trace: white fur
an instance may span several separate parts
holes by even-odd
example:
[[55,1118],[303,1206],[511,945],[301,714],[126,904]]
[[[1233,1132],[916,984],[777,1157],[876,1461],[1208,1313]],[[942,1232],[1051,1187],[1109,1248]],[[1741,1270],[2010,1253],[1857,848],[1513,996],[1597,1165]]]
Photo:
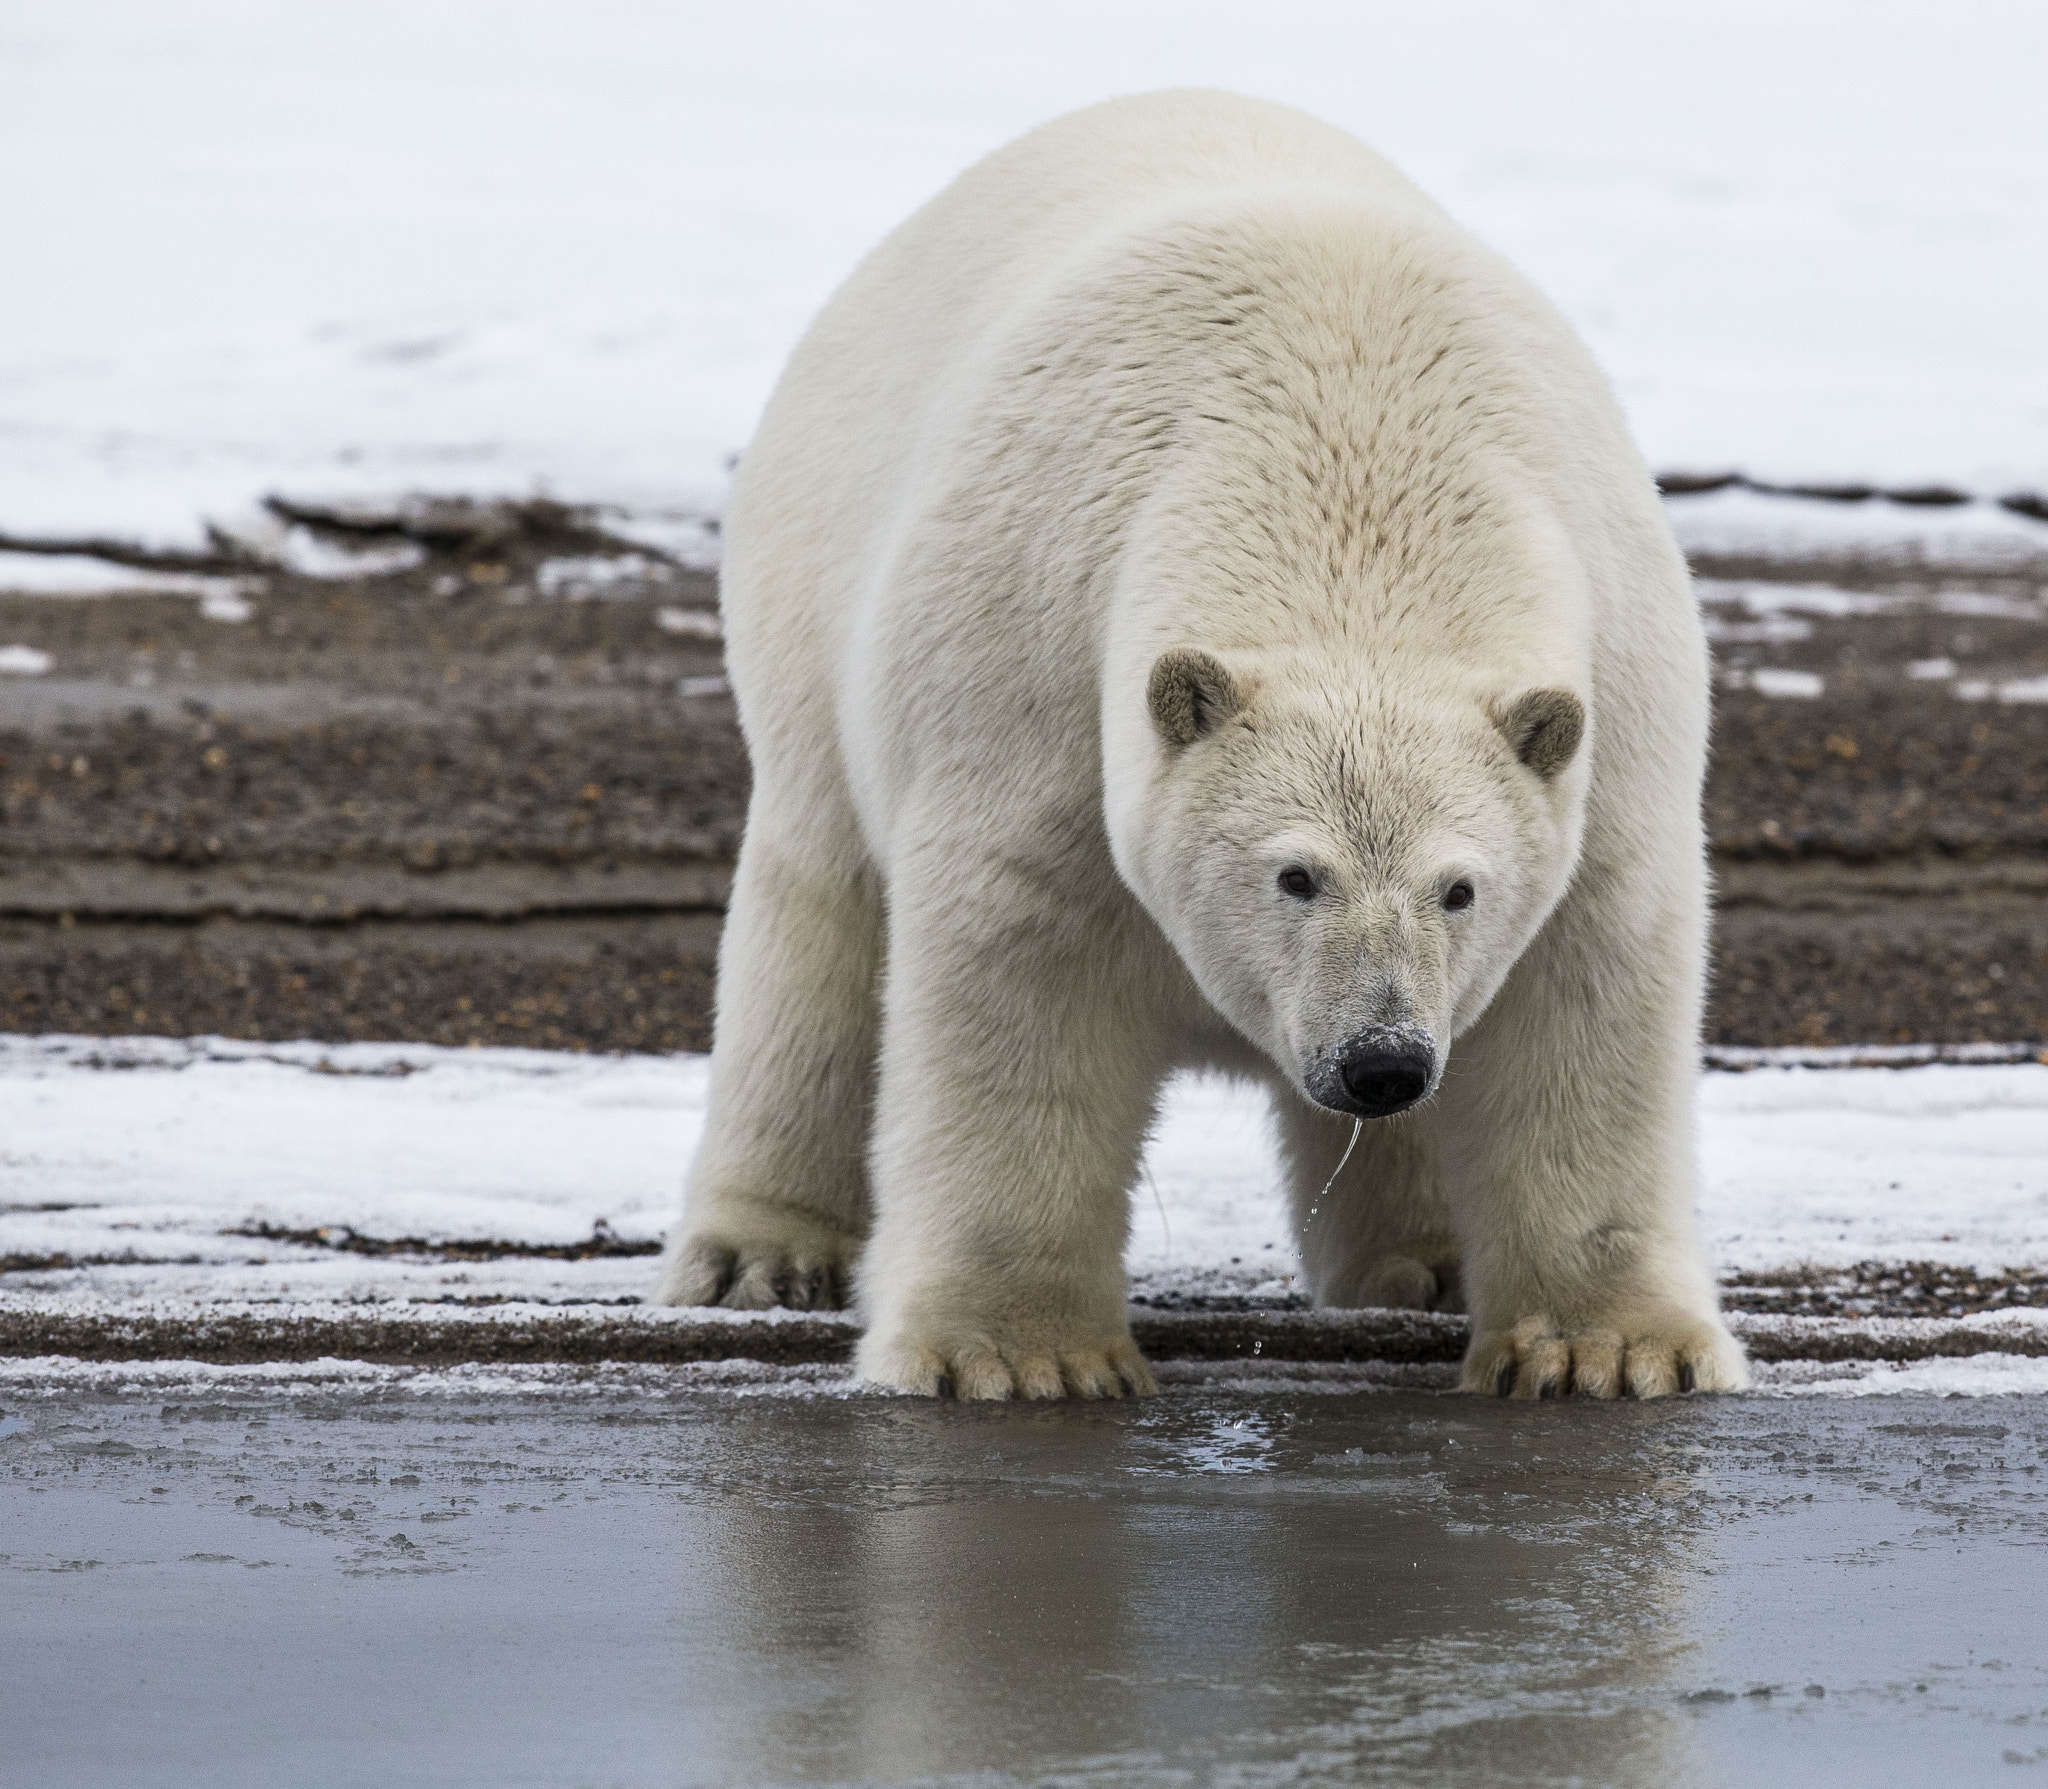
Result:
[[[1092,1394],[1150,1385],[1128,1333],[1121,1263],[1129,1190],[1162,1079],[1181,1064],[1219,1064],[1274,1085],[1303,1218],[1352,1127],[1313,1102],[1347,1040],[1380,1026],[1426,1042],[1439,1085],[1415,1111],[1374,1121],[1301,1239],[1309,1279],[1323,1303],[1455,1304],[1474,1313],[1467,1385],[1608,1395],[1744,1383],[1693,1227],[1691,1101],[1707,907],[1698,802],[1707,715],[1706,658],[1684,567],[1604,381],[1551,306],[1368,149],[1295,112],[1215,93],[1168,93],[1103,105],[1048,125],[970,170],[869,255],[799,345],[742,465],[729,513],[724,593],[729,659],[757,779],[721,962],[711,1115],[660,1285],[666,1302],[836,1304],[858,1276],[864,1374],[887,1385],[981,1396]],[[1147,703],[1152,668],[1172,648],[1194,649],[1229,688],[1185,744]],[[1516,758],[1512,705],[1536,689],[1579,698],[1585,742],[1547,777]],[[1314,871],[1312,900],[1276,885],[1290,866]],[[1466,912],[1442,904],[1458,877],[1478,891]]]

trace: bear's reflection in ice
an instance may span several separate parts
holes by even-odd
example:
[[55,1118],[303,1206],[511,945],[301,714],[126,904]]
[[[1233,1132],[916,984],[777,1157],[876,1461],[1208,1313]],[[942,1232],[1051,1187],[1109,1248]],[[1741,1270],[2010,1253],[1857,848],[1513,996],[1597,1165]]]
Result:
[[1684,1780],[1694,1732],[1673,1667],[1688,1647],[1695,1492],[1660,1412],[1488,1406],[1414,1395],[1247,1397],[1210,1392],[1120,1407],[905,1407],[813,1424],[787,1483],[772,1469],[719,1524],[713,1580],[733,1664],[779,1680],[713,1772],[726,1780],[897,1781],[968,1773],[1104,1775],[1118,1782],[1189,1781],[1308,1764],[1311,1776],[1392,1769],[1401,1780],[1548,1780],[1550,1767],[1581,1780],[1646,1784]]

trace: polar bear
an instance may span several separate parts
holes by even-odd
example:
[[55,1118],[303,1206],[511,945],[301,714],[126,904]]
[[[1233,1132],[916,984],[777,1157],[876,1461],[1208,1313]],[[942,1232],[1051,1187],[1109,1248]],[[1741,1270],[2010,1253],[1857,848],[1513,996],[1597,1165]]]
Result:
[[1107,103],[1051,123],[973,167],[869,254],[796,348],[741,466],[728,510],[724,592],[729,664],[756,779],[721,957],[710,1109],[657,1294],[669,1304],[862,1308],[861,1375],[888,1387],[977,1398],[1117,1395],[1153,1385],[1129,1332],[1122,1262],[1131,1185],[1164,1078],[1187,1064],[1263,1078],[1276,1092],[1305,1274],[1319,1303],[1470,1309],[1465,1386],[1528,1397],[1739,1388],[1746,1380],[1694,1228],[1692,1110],[1707,908],[1699,798],[1708,708],[1706,654],[1686,571],[1605,381],[1555,310],[1373,152],[1310,117],[1223,93],[1173,92]]

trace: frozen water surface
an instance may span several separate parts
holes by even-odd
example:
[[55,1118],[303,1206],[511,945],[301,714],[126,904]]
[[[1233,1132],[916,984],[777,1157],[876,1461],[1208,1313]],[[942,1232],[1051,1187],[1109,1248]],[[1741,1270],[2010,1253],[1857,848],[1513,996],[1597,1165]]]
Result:
[[1722,1400],[1625,1407],[1521,1406],[1356,1387],[1337,1396],[1195,1384],[1135,1407],[972,1408],[870,1398],[730,1397],[656,1382],[577,1401],[515,1393],[421,1398],[335,1385],[289,1397],[247,1381],[127,1392],[0,1384],[0,1698],[10,1779],[42,1785],[683,1784],[974,1782],[1742,1785],[1795,1781],[1897,1785],[2017,1781],[2048,1760],[2040,1611],[2048,1595],[2048,1403],[2033,1399]]

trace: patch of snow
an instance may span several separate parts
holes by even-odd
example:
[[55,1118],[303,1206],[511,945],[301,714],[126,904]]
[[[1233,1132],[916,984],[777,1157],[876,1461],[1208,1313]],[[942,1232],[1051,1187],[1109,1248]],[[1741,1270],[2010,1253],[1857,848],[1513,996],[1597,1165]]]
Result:
[[1751,1047],[1710,1045],[1701,1054],[1708,1069],[1747,1072],[1759,1069],[1808,1069],[1907,1068],[1938,1064],[1978,1066],[2048,1063],[2048,1045],[2038,1042]]
[[[238,504],[231,513],[208,518],[213,532],[247,557],[302,575],[325,579],[382,576],[414,569],[426,559],[426,549],[412,539],[366,533],[361,539],[332,538],[300,522],[287,521],[261,503]],[[329,507],[339,517],[359,516],[368,524],[397,520],[406,506],[401,503],[355,503],[336,498]]]
[[[1702,578],[1695,581],[1695,590],[1703,611],[1710,615],[1721,609],[1737,609],[1752,616],[1770,619],[1809,613],[1831,619],[1895,613],[1908,609],[1919,599],[1909,592],[1852,590],[1826,584]],[[1714,617],[1723,625],[1730,625],[1721,616]]]
[[1726,620],[1706,608],[1701,615],[1706,638],[1717,644],[1783,644],[1801,641],[1811,637],[1815,629],[1810,622],[1789,615],[1768,615],[1758,621],[1736,622]]
[[22,643],[0,647],[0,675],[39,676],[47,673],[52,667],[54,661],[49,653]]
[[202,601],[240,598],[250,581],[227,577],[132,568],[83,554],[46,554],[0,551],[0,593],[57,597],[95,597],[105,595],[159,594],[197,597]]
[[1706,493],[1666,497],[1665,514],[1681,547],[1688,553],[1769,558],[1856,553],[1883,557],[1913,555],[1992,568],[2038,561],[2048,550],[2048,525],[1984,500],[1946,507],[1903,506],[1877,499],[1856,503],[1788,496],[1733,487]]
[[722,640],[724,632],[721,617],[718,611],[664,607],[657,611],[655,619],[658,627],[665,632],[681,636],[709,640]]
[[1752,688],[1768,698],[1810,699],[1819,697],[1824,691],[1824,680],[1819,674],[1786,668],[1760,667],[1752,670],[1731,672],[1727,680],[1732,686]]
[[1955,1358],[1899,1362],[1804,1362],[1756,1363],[1752,1370],[1757,1392],[1770,1396],[1886,1396],[1925,1395],[1953,1397],[2048,1394],[2048,1357],[1990,1353]]
[[2003,704],[2031,704],[2048,703],[2048,676],[2007,680],[1996,682],[1982,678],[1958,680],[1951,691],[1957,699],[1972,702],[1994,699]]
[[1786,1068],[1704,1076],[1700,1084],[1702,1211],[1711,1253],[1721,1269],[1765,1270],[1800,1263],[1841,1267],[1867,1260],[1925,1260],[1987,1268],[2048,1266],[2048,1064],[1939,1065],[1881,1070]]
[[722,545],[718,524],[711,516],[697,513],[639,513],[613,509],[603,512],[602,524],[608,533],[662,553],[678,564],[699,571],[715,570],[720,562]]
[[300,1232],[341,1225],[370,1236],[576,1244],[604,1229],[624,1242],[655,1240],[672,1216],[701,1117],[708,1066],[703,1058],[597,1058],[534,1052],[128,1040],[0,1039],[0,1074],[10,1118],[0,1149],[0,1252],[142,1259],[163,1266],[90,1268],[31,1282],[102,1288],[122,1298],[200,1290],[233,1297],[490,1296],[613,1298],[643,1293],[653,1262],[633,1257],[476,1263],[388,1260],[226,1232],[260,1226]]
[[1958,668],[1954,660],[1944,657],[1910,661],[1906,667],[1907,676],[1914,681],[1938,681],[1954,678]]
[[255,612],[253,603],[238,590],[231,587],[202,594],[199,603],[199,610],[203,619],[230,624],[247,622]]
[[383,576],[415,569],[428,557],[425,548],[409,539],[360,544],[342,544],[300,524],[284,529],[277,551],[277,560],[288,570],[313,578],[336,579]]
[[1282,1292],[1293,1289],[1298,1263],[1281,1182],[1269,1100],[1262,1090],[1218,1075],[1177,1077],[1166,1089],[1133,1194],[1126,1264],[1134,1282],[1169,1285],[1186,1278],[1215,1274],[1234,1290]]
[[551,599],[583,600],[631,592],[650,584],[670,583],[674,575],[667,565],[637,553],[612,556],[565,557],[546,560],[538,569],[535,582],[542,596]]
[[1942,590],[1932,596],[1931,605],[1938,613],[1962,616],[1978,616],[2036,622],[2048,620],[2048,609],[2037,599],[1997,593]]
[[723,675],[686,676],[677,681],[677,695],[685,700],[728,695],[731,688],[729,680]]

